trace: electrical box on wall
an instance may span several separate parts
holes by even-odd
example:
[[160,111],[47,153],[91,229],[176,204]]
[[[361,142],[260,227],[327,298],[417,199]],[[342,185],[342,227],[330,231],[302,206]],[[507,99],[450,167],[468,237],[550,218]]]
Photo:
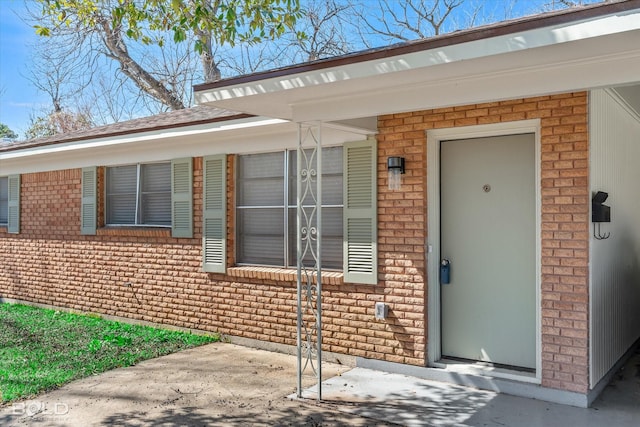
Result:
[[382,319],[386,319],[386,318],[388,314],[388,305],[382,302],[376,302],[375,305],[375,318],[380,320]]

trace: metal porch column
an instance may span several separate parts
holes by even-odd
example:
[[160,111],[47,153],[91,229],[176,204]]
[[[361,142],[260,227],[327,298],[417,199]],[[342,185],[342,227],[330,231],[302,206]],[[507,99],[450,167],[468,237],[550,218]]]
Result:
[[307,369],[311,368],[317,379],[317,401],[322,399],[321,383],[322,379],[321,361],[322,357],[322,303],[321,294],[322,288],[321,279],[322,217],[321,213],[322,197],[322,188],[321,123],[300,123],[298,130],[297,173],[297,329],[297,397],[303,397],[302,376]]

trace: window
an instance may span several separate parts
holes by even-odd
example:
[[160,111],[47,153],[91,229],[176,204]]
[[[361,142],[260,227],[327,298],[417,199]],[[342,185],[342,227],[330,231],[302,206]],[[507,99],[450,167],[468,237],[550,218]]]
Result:
[[[291,267],[296,266],[297,248],[296,215],[297,191],[296,177],[297,161],[297,151],[291,151],[245,155],[238,157],[237,200],[237,263],[242,264],[267,265]],[[322,217],[322,263],[323,268],[342,269],[343,257],[343,147],[332,147],[322,149]],[[303,200],[304,205],[313,203],[310,195]],[[310,253],[304,261],[311,263],[312,259]]]
[[6,226],[8,222],[8,177],[0,177],[0,225]]
[[[345,142],[343,147],[324,149],[322,153],[323,165],[322,177],[323,249],[322,268],[342,270],[345,283],[378,284],[377,229],[377,151],[376,140],[372,138],[361,141]],[[295,151],[238,156],[235,182],[236,194],[235,237],[236,261],[240,264],[254,264],[294,267],[296,255],[295,205],[296,194]],[[203,158],[203,181],[202,196],[203,214],[202,231],[203,271],[214,273],[225,273],[227,264],[226,250],[227,246],[226,195],[227,184],[226,154],[220,154]],[[304,264],[311,265],[309,257]]]
[[171,162],[165,162],[109,167],[106,170],[106,225],[112,225],[172,226],[171,204]]

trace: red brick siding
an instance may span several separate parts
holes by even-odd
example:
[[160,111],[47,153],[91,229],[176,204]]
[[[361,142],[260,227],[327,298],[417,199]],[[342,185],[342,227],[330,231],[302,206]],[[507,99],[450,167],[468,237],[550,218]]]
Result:
[[[296,274],[290,270],[250,268],[230,268],[228,274],[209,274],[201,271],[202,191],[202,158],[194,158],[194,239],[172,239],[167,228],[99,228],[96,236],[80,236],[81,169],[21,175],[22,229],[19,235],[6,234],[6,229],[0,229],[0,296],[80,310],[222,333],[292,345],[296,343]],[[418,253],[392,255],[397,260],[394,266],[381,266],[380,276],[389,280],[376,286],[343,284],[341,274],[327,273],[323,282],[324,348],[330,351],[403,363],[424,364],[424,299],[422,271],[415,271],[414,260],[423,268],[424,264]],[[228,156],[228,262],[231,267],[234,261],[234,156]],[[99,224],[103,226],[104,206],[104,168],[98,168]],[[374,316],[374,301],[386,301],[391,305],[388,321],[375,321]],[[386,183],[381,179],[381,198],[386,191]],[[382,247],[382,251],[393,251],[393,247]]]
[[[588,391],[588,262],[589,220],[587,94],[582,92],[413,112],[379,117],[379,149],[382,163],[387,156],[400,155],[406,157],[408,173],[404,182],[408,187],[397,193],[386,194],[382,190],[379,204],[381,244],[386,249],[380,253],[385,263],[397,266],[396,256],[405,248],[405,257],[412,247],[416,254],[423,241],[424,220],[414,208],[424,200],[419,194],[424,195],[425,147],[425,131],[429,129],[446,128],[540,118],[541,124],[542,265],[541,301],[542,347],[542,381],[544,386],[579,392]],[[414,229],[410,223],[412,214],[417,215]],[[388,211],[388,204],[403,208]],[[386,180],[386,173],[382,173],[381,181]],[[419,273],[424,276],[423,265]],[[408,261],[404,257],[400,264]]]
[[[344,284],[339,274],[327,274],[323,281],[324,349],[339,353],[417,365],[425,364],[426,328],[426,271],[424,242],[426,237],[426,129],[540,118],[542,125],[542,302],[543,386],[583,392],[587,390],[588,320],[587,263],[588,241],[587,94],[578,93],[382,116],[379,120],[378,153],[379,285]],[[0,227],[0,296],[94,312],[295,345],[296,274],[277,269],[230,268],[227,275],[201,272],[202,158],[194,158],[194,239],[172,239],[168,229],[99,228],[97,236],[80,236],[80,169],[21,175],[22,233],[13,236]],[[234,263],[234,156],[228,156],[228,266]],[[401,191],[387,191],[386,157],[399,154],[407,158]],[[374,303],[381,300],[389,304],[389,318],[383,322],[374,320]],[[99,167],[98,179],[100,199],[104,193],[104,169]],[[105,208],[102,201],[98,207],[102,219]]]

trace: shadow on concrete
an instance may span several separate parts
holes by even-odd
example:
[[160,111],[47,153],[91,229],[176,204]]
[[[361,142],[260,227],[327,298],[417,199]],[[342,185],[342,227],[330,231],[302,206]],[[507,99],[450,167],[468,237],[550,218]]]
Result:
[[[21,402],[22,408],[0,408],[0,426],[209,426],[398,426],[569,427],[638,427],[640,418],[640,351],[636,353],[590,409],[578,408],[511,396],[457,385],[360,368],[345,371],[340,367],[334,367],[333,377],[323,382],[323,402],[316,402],[314,387],[304,391],[302,399],[291,400],[282,396],[293,392],[295,357],[260,351],[227,344],[213,344],[204,347],[145,362],[135,367],[116,370],[69,384],[58,390],[38,396],[38,400]],[[68,412],[55,414],[57,404],[68,405]]]
[[[357,416],[351,416],[344,414],[323,413],[319,411],[311,411],[307,408],[302,407],[298,408],[278,409],[261,413],[248,412],[241,415],[235,414],[231,415],[223,414],[214,415],[203,413],[200,408],[190,407],[184,407],[177,409],[167,409],[149,419],[145,413],[120,413],[114,414],[102,420],[99,425],[108,426],[141,426],[145,425],[162,426],[221,426],[225,425],[236,426],[322,426],[326,425],[337,426],[352,426]],[[372,420],[365,420],[366,424],[359,424],[370,426],[388,426],[388,423]]]

